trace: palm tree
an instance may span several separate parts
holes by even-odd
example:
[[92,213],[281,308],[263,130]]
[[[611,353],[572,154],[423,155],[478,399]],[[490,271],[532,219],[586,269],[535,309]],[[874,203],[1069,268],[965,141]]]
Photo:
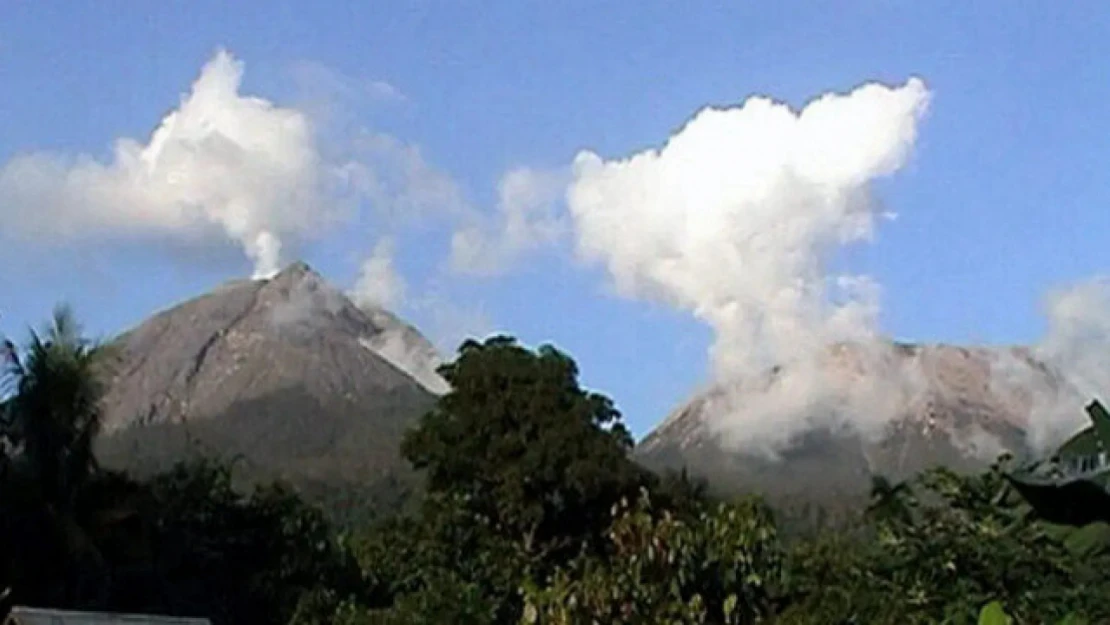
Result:
[[103,389],[95,368],[104,353],[103,348],[81,336],[81,329],[69,307],[63,305],[56,308],[50,322],[42,334],[32,331],[29,343],[22,357],[14,353],[8,360],[6,385],[15,391],[7,403],[11,439],[17,447],[20,468],[35,481],[47,502],[60,512],[70,511],[82,486],[97,470],[91,446],[101,424],[100,401]]
[[[41,333],[32,331],[26,348],[21,353],[8,341],[4,369],[0,377],[7,473],[3,481],[3,513],[10,560],[18,570],[16,586],[40,601],[57,604],[96,603],[87,589],[93,579],[92,596],[103,592],[106,563],[95,542],[96,528],[88,527],[91,519],[104,518],[103,511],[89,509],[119,504],[99,495],[92,502],[85,493],[105,490],[96,483],[100,476],[93,452],[93,441],[100,429],[102,416],[100,401],[103,389],[98,370],[106,351],[104,347],[84,338],[72,310],[64,305],[56,307],[50,322]],[[50,564],[32,564],[51,557],[56,561]],[[44,597],[35,591],[50,588]]]

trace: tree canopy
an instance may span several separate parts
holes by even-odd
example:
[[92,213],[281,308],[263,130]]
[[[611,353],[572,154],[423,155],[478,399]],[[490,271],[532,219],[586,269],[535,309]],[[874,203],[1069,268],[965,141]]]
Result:
[[513,539],[527,557],[541,559],[555,552],[578,549],[580,540],[595,535],[606,524],[609,507],[622,496],[633,494],[646,478],[644,472],[627,459],[633,442],[610,398],[580,388],[575,361],[549,345],[532,352],[506,337],[494,337],[482,343],[470,341],[461,346],[457,360],[440,370],[452,389],[404,440],[401,450],[416,468],[426,473],[428,494],[455,496],[469,510],[485,519],[496,533]]
[[421,502],[407,511],[343,533],[330,525],[324,512],[281,483],[238,491],[229,465],[201,458],[142,481],[97,464],[90,445],[100,427],[98,361],[105,349],[83,338],[71,313],[61,307],[45,330],[32,333],[25,347],[11,346],[3,379],[0,472],[0,583],[11,590],[5,601],[52,607],[208,616],[216,623],[381,625],[415,623],[513,624],[630,623],[729,624],[1110,622],[1110,610],[1102,599],[1110,585],[1110,525],[1063,527],[1041,520],[1008,485],[1001,464],[978,476],[937,469],[900,484],[875,477],[871,506],[854,514],[849,525],[798,535],[780,532],[781,514],[755,497],[720,502],[709,497],[703,483],[683,473],[657,477],[628,459],[632,440],[610,398],[581,387],[574,360],[548,345],[531,351],[505,336],[465,343],[441,372],[452,388],[406,436],[401,451],[425,480]]

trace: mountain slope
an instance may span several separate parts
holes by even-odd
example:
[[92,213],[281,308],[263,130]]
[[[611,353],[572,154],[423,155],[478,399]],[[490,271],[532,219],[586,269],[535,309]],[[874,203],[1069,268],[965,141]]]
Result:
[[[1065,380],[1021,348],[969,348],[956,346],[887,344],[872,352],[843,345],[832,348],[801,385],[789,367],[770,372],[765,379],[713,387],[685,404],[639,443],[635,453],[640,462],[654,468],[685,468],[709,479],[712,486],[725,492],[756,491],[778,502],[858,502],[867,492],[872,474],[901,479],[931,466],[942,465],[962,471],[983,468],[1003,452],[1028,455],[1027,431],[1036,401],[1075,394]],[[808,427],[800,427],[779,447],[777,458],[750,444],[745,428],[753,434],[773,431],[775,424],[760,420],[745,411],[765,410],[766,403],[788,400],[790,405],[804,407],[805,414],[781,415],[783,428],[807,418]],[[812,402],[796,396],[800,389],[816,396]]]
[[286,478],[308,489],[331,490],[394,480],[405,471],[397,449],[404,430],[435,403],[435,394],[380,353],[380,346],[399,342],[409,350],[392,356],[395,362],[409,361],[428,384],[444,383],[427,375],[433,366],[434,350],[419,333],[385,311],[360,309],[303,263],[296,263],[268,280],[232,282],[157,314],[117,339],[105,400],[105,432],[97,450],[107,463],[143,473],[163,469],[182,457],[198,452],[237,459],[241,473],[255,479]]

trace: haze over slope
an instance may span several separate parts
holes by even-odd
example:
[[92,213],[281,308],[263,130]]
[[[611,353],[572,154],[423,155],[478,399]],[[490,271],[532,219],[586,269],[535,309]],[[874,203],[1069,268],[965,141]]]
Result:
[[[651,467],[684,467],[711,478],[715,486],[726,490],[759,490],[773,497],[793,496],[816,500],[866,494],[872,474],[899,480],[938,464],[959,470],[982,469],[1006,451],[1020,458],[1035,452],[1027,434],[1044,400],[1059,406],[1081,407],[1084,396],[1055,370],[1036,359],[1029,348],[1007,348],[888,344],[883,348],[835,345],[809,369],[782,367],[760,377],[712,387],[678,409],[640,443],[636,456]],[[802,432],[785,430],[774,438],[777,414],[808,419]],[[766,447],[752,445],[757,440],[767,441]]]

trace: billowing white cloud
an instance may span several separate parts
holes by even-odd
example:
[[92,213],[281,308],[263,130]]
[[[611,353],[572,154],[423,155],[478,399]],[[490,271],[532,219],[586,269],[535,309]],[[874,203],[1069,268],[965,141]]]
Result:
[[118,138],[107,160],[85,154],[33,153],[21,155],[0,166],[0,211],[5,235],[58,245],[81,239],[110,240],[131,239],[235,242],[253,263],[255,277],[271,276],[288,259],[288,249],[305,239],[322,235],[339,223],[358,218],[360,205],[370,207],[379,227],[393,231],[413,219],[456,217],[469,210],[455,181],[425,160],[419,147],[359,124],[353,106],[367,101],[404,100],[399,90],[381,81],[356,81],[315,63],[296,63],[292,73],[306,95],[300,107],[280,106],[261,98],[241,93],[244,65],[222,49],[204,66],[190,90],[147,139]]
[[[753,97],[736,107],[702,109],[662,147],[612,161],[586,150],[575,158],[568,200],[581,258],[605,264],[618,292],[629,297],[656,300],[690,312],[711,326],[716,336],[710,355],[716,378],[760,384],[772,366],[786,366],[791,375],[773,385],[782,391],[768,394],[740,393],[739,398],[764,397],[768,406],[737,405],[721,423],[755,440],[762,434],[778,443],[810,425],[814,402],[823,401],[831,388],[820,363],[835,343],[870,344],[876,338],[879,286],[865,275],[833,275],[827,265],[831,255],[843,247],[870,239],[882,213],[872,198],[869,184],[902,168],[911,151],[931,95],[922,81],[914,78],[899,86],[868,84],[844,94],[825,94],[798,111],[764,97]],[[839,399],[864,406],[889,402],[868,390],[882,390],[882,385],[871,385]],[[882,354],[863,358],[881,370]]]
[[310,119],[297,110],[278,107],[265,99],[240,94],[243,65],[223,50],[205,65],[190,91],[145,142],[127,138],[116,140],[111,159],[105,163],[87,155],[69,156],[41,153],[18,156],[0,168],[0,210],[7,229],[48,241],[63,241],[92,236],[177,235],[196,238],[216,231],[238,243],[254,264],[256,275],[265,276],[278,270],[284,239],[310,234],[338,216],[334,204],[323,199],[327,173],[315,147]]
[[454,234],[451,244],[451,267],[463,273],[490,275],[505,271],[521,254],[554,242],[568,229],[561,201],[567,187],[568,177],[566,172],[519,167],[509,171],[502,177],[498,186],[497,212],[489,223],[472,223]]
[[[914,142],[918,123],[930,97],[923,82],[915,78],[896,88],[870,84],[843,95],[830,93],[810,103],[800,112],[760,96],[734,108],[702,110],[661,148],[610,162],[587,150],[576,157],[568,204],[577,229],[580,254],[606,264],[618,290],[624,295],[661,300],[687,310],[709,323],[718,334],[714,357],[720,373],[760,371],[807,346],[869,335],[874,325],[876,286],[864,276],[830,277],[825,263],[839,247],[871,238],[876,216],[868,183],[901,168]],[[839,291],[841,303],[834,303],[829,290]]]

